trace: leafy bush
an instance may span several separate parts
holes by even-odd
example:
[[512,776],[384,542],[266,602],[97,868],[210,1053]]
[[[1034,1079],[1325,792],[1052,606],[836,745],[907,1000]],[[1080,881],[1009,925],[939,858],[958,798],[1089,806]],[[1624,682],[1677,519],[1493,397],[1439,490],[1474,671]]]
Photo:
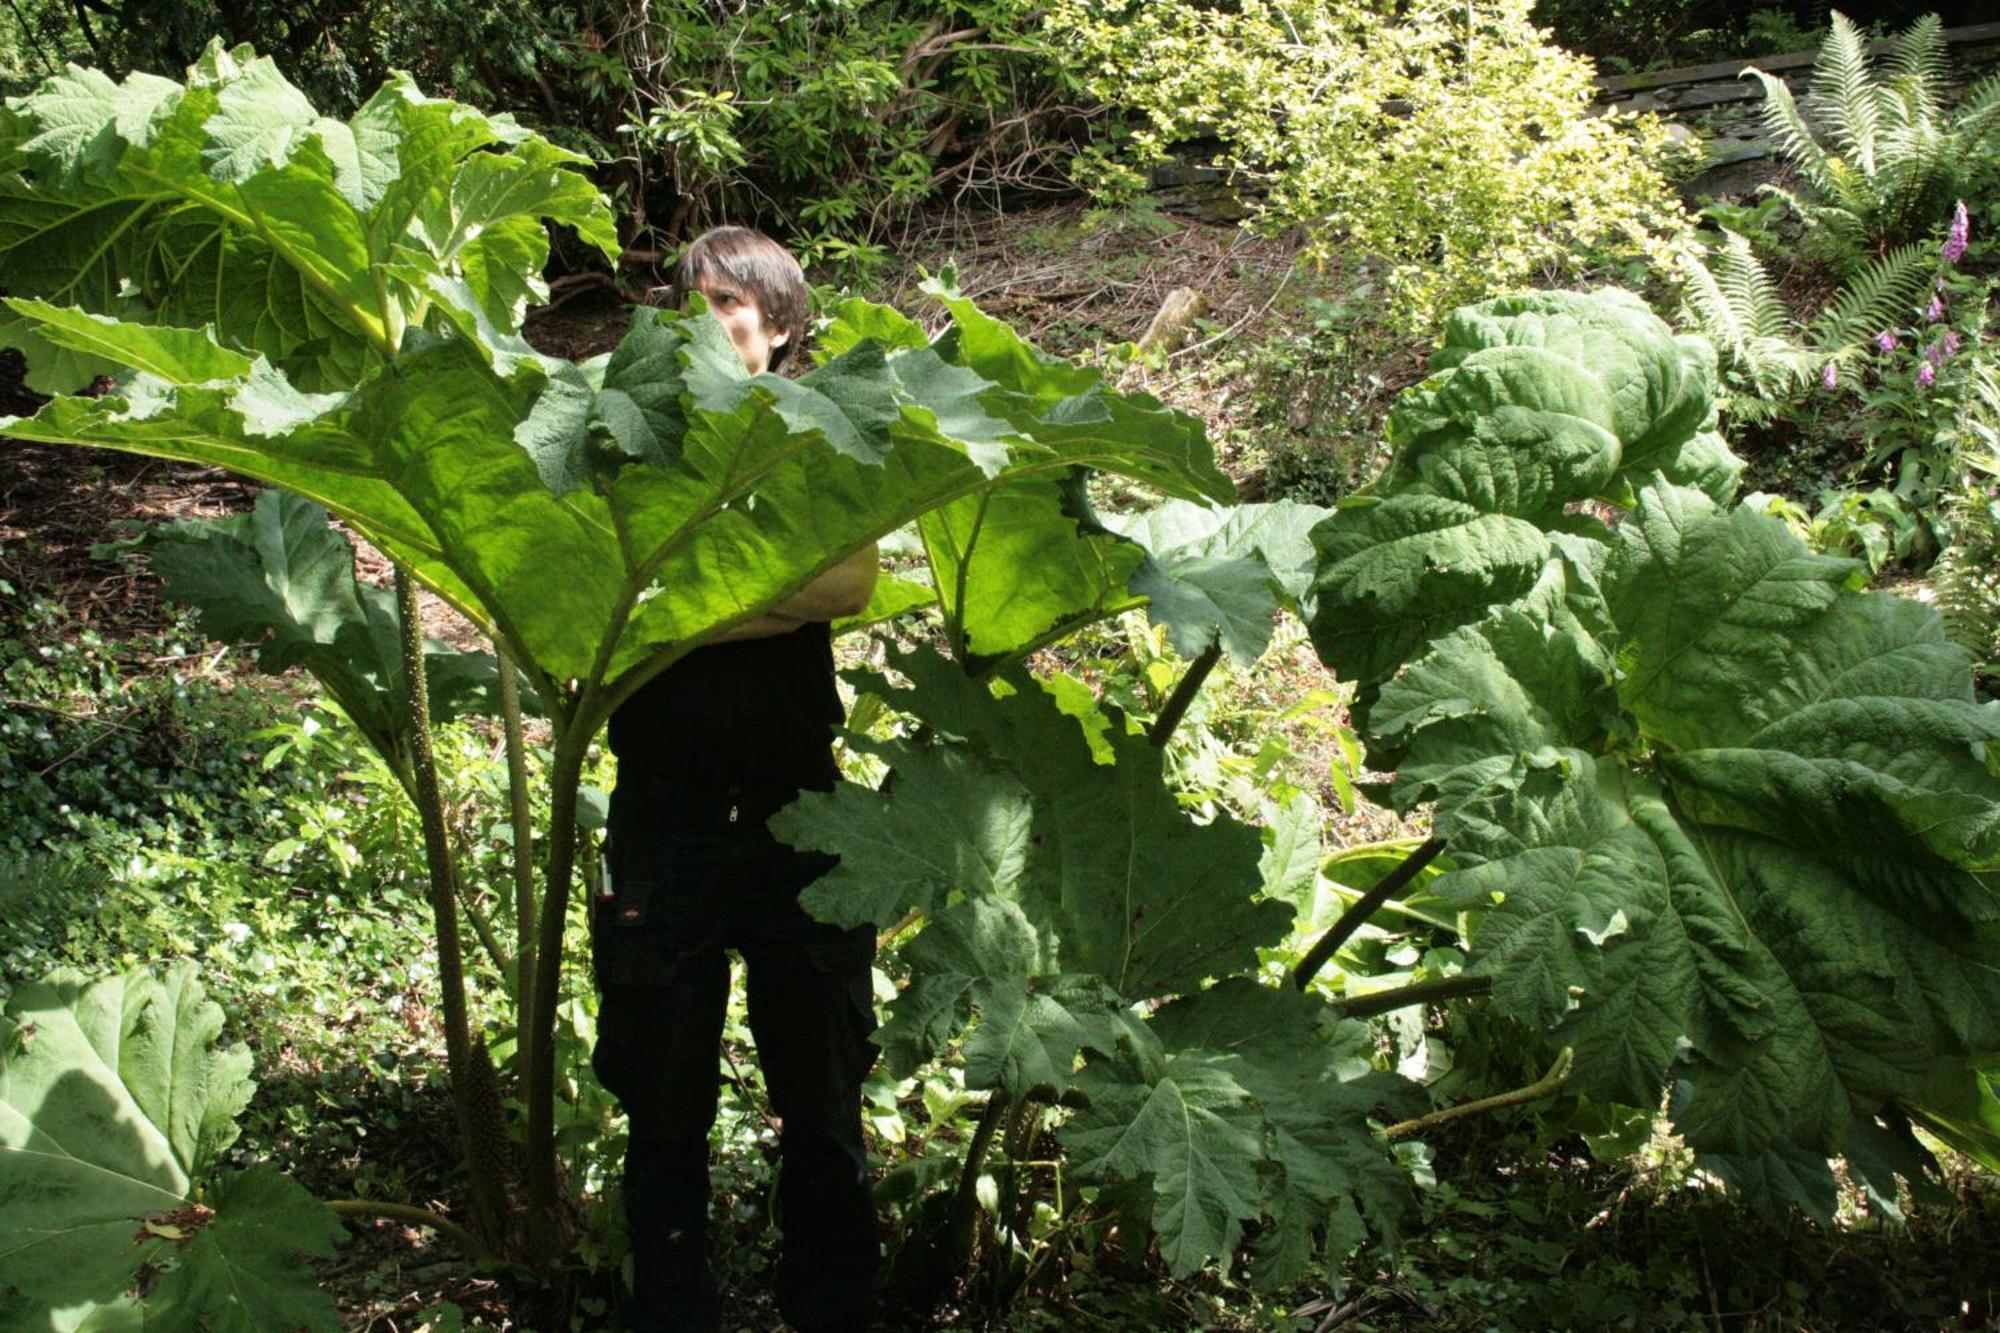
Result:
[[1863,37],[1837,10],[1814,67],[1810,103],[1824,138],[1806,123],[1784,81],[1752,68],[1766,91],[1761,110],[1766,129],[1813,191],[1810,198],[1785,195],[1808,224],[1808,239],[1842,267],[1855,267],[1891,248],[1941,230],[1956,201],[1970,199],[1982,205],[2000,183],[2000,73],[1991,74],[1967,90],[1949,117],[1944,110],[1948,69],[1941,24],[1935,14],[1926,15],[1897,37],[1879,76],[1871,68]]
[[873,246],[909,209],[943,194],[955,199],[1070,186],[1064,166],[1086,116],[1074,81],[1041,34],[1041,5],[1019,0],[849,0],[843,3],[664,7],[598,20],[599,42],[585,33],[573,56],[590,96],[619,117],[604,154],[631,175],[633,219],[677,238],[714,221],[766,218],[781,223],[803,257],[866,265],[882,253]]
[[1224,162],[1268,191],[1257,216],[1270,226],[1305,226],[1313,253],[1381,257],[1390,304],[1406,326],[1421,326],[1456,303],[1551,272],[1569,272],[1599,248],[1637,250],[1677,230],[1677,214],[1659,170],[1665,131],[1651,119],[1591,115],[1591,66],[1546,42],[1528,21],[1528,0],[1357,7],[1312,0],[1217,5],[1171,2],[1063,0],[1050,10],[1050,31],[1089,75],[1089,91],[1141,120],[1129,147],[1139,162],[1156,159],[1178,143],[1213,135],[1222,141]]
[[[1946,642],[1935,612],[1912,602],[1858,591],[1855,564],[1808,553],[1778,520],[1728,506],[1737,467],[1717,438],[1703,358],[1623,292],[1506,297],[1454,315],[1428,380],[1400,402],[1390,427],[1398,458],[1370,494],[1348,502],[1320,527],[1315,641],[1330,666],[1360,684],[1371,765],[1395,771],[1398,806],[1436,800],[1436,823],[1459,863],[1436,892],[1472,917],[1470,972],[1488,978],[1504,1009],[1576,1048],[1575,1087],[1592,1099],[1651,1109],[1668,1094],[1675,1128],[1725,1180],[1771,1202],[1829,1214],[1835,1194],[1831,1155],[1883,1199],[1926,1173],[1903,1109],[1955,1098],[1975,1075],[1969,1059],[1999,1040],[1987,879],[2000,864],[2000,704],[1975,702],[1966,654]],[[1587,501],[1628,511],[1615,529],[1576,508]]]

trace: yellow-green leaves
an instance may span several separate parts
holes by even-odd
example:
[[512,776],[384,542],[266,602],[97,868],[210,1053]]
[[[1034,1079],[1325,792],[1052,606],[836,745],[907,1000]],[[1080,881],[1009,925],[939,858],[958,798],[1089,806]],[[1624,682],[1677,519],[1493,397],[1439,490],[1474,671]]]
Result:
[[1177,142],[1220,137],[1226,164],[1265,185],[1260,217],[1275,226],[1307,226],[1316,254],[1381,256],[1395,316],[1416,327],[1455,304],[1529,281],[1543,268],[1566,266],[1590,247],[1638,249],[1682,226],[1658,166],[1665,134],[1653,120],[1592,114],[1591,65],[1547,42],[1530,20],[1531,0],[1416,0],[1412,3],[1329,4],[1319,0],[1061,0],[1050,9],[1049,32],[1083,71],[1093,95],[1142,119],[1133,141],[1141,158],[1161,156]]

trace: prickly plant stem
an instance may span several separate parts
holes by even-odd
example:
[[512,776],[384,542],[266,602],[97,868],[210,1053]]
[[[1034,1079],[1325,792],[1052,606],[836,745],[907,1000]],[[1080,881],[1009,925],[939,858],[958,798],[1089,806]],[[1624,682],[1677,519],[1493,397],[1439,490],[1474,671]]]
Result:
[[1445,839],[1434,836],[1417,848],[1372,888],[1351,904],[1299,962],[1293,974],[1294,985],[1299,989],[1305,989],[1320,969],[1360,927],[1371,916],[1408,884],[1444,850]]
[[961,1272],[973,1253],[977,1210],[977,1184],[983,1169],[983,1164],[996,1133],[1001,1127],[1010,1098],[1003,1090],[995,1089],[989,1095],[968,1147],[965,1163],[955,1190],[948,1226],[948,1236],[952,1271]]
[[[517,672],[506,650],[496,643],[500,702],[508,776],[516,923],[515,976],[517,1021],[531,1012],[536,952],[536,914],[533,851],[533,829],[523,721]],[[534,1034],[523,1023],[516,1045],[524,1064],[528,1062]]]
[[533,1034],[526,1074],[525,1098],[528,1114],[526,1156],[530,1243],[538,1248],[560,1245],[561,1221],[554,1118],[554,1033],[560,990],[560,971],[568,905],[576,867],[578,788],[588,743],[597,721],[580,708],[557,720],[554,752],[549,775],[551,810],[543,897],[540,904],[531,1010],[524,1016],[522,1027]]
[[1148,740],[1155,747],[1164,748],[1220,658],[1222,650],[1219,639],[1195,659],[1181,678],[1148,732]]
[[1389,1125],[1384,1136],[1391,1142],[1416,1136],[1455,1120],[1510,1106],[1528,1103],[1555,1094],[1568,1082],[1573,1069],[1573,1050],[1565,1046],[1560,1052],[1545,1075],[1533,1084],[1475,1101],[1434,1111],[1423,1116]]
[[502,1182],[480,1169],[475,1126],[479,1123],[470,1103],[474,1084],[469,1076],[471,1048],[455,890],[457,880],[430,729],[424,645],[416,585],[405,566],[395,566],[395,592],[400,623],[405,703],[414,793],[424,839],[429,890],[437,941],[441,1010],[446,1040],[447,1060],[463,1158],[467,1164],[473,1193],[473,1225],[482,1236],[500,1236],[506,1211]]

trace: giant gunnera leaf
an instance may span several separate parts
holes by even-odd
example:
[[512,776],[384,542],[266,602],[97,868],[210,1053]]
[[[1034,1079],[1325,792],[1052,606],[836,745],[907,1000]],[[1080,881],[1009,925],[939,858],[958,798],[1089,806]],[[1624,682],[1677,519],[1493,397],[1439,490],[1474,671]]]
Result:
[[1591,293],[1539,292],[1497,298],[1452,314],[1428,379],[1401,394],[1387,421],[1395,453],[1389,468],[1313,531],[1320,559],[1310,624],[1319,655],[1342,676],[1366,687],[1380,683],[1442,636],[1482,618],[1487,607],[1521,598],[1537,583],[1554,532],[1589,532],[1593,521],[1575,512],[1584,501],[1629,504],[1634,488],[1655,472],[1726,501],[1740,469],[1714,432],[1713,352],[1698,341],[1680,339],[1631,294],[1610,290]]
[[924,739],[865,746],[893,770],[881,788],[805,794],[771,823],[786,841],[840,854],[841,865],[801,895],[810,912],[836,922],[890,921],[915,908],[926,920],[901,955],[910,973],[876,1038],[899,1074],[957,1049],[969,1088],[1081,1107],[1060,1133],[1076,1179],[1136,1190],[1135,1230],[1148,1224],[1177,1274],[1234,1253],[1249,1222],[1262,1225],[1256,1272],[1261,1283],[1284,1284],[1344,1255],[1369,1234],[1393,1235],[1411,1198],[1373,1120],[1381,1112],[1411,1113],[1422,1099],[1407,1082],[1373,1073],[1366,1027],[1335,1023],[1322,999],[1257,984],[1258,949],[1282,938],[1293,909],[1262,894],[1264,850],[1257,833],[1226,816],[1196,825],[1161,780],[1161,751],[1089,700],[1063,700],[1021,671],[985,682],[929,649],[890,656],[906,686],[878,673],[853,672],[854,684],[925,720]]
[[1336,1022],[1319,998],[1239,977],[1168,1004],[1142,1025],[1128,1025],[1116,1052],[1091,1058],[1076,1082],[1086,1105],[1060,1132],[1064,1145],[1084,1177],[1140,1183],[1150,1196],[1150,1227],[1171,1270],[1184,1275],[1206,1260],[1235,1253],[1246,1223],[1261,1223],[1255,1274],[1262,1285],[1284,1285],[1338,1261],[1371,1232],[1392,1239],[1413,1208],[1407,1177],[1391,1158],[1374,1118],[1418,1112],[1424,1100],[1414,1084],[1372,1069],[1372,1036],[1363,1024]]
[[[422,94],[405,75],[390,80],[347,121],[321,116],[267,57],[213,43],[181,82],[138,71],[117,82],[99,71],[71,66],[10,103],[0,123],[0,290],[108,316],[175,326],[210,325],[229,347],[268,359],[303,389],[324,389],[353,383],[370,363],[392,355],[411,325],[455,326],[499,356],[526,352],[517,331],[528,304],[547,298],[540,274],[549,249],[548,222],[565,225],[609,258],[618,250],[609,206],[584,173],[590,162],[502,117]],[[125,362],[67,343],[59,350],[20,316],[0,314],[0,342],[29,350],[29,384],[45,392],[71,392]]]
[[[407,714],[401,703],[402,654],[393,594],[356,578],[353,545],[329,526],[324,508],[285,492],[267,489],[249,513],[216,520],[185,520],[152,528],[145,540],[167,597],[196,608],[203,631],[221,641],[257,645],[259,666],[274,674],[300,664],[308,668],[385,756],[407,755]],[[440,723],[470,711],[494,712],[497,663],[490,653],[456,651],[436,641],[426,641],[426,674],[432,721]]]
[[64,975],[16,990],[0,1023],[0,1327],[117,1327],[274,1333],[336,1329],[335,1311],[301,1256],[331,1257],[342,1233],[338,1218],[273,1166],[260,1166],[209,1180],[216,1162],[238,1133],[235,1120],[252,1094],[247,1049],[216,1044],[223,1014],[202,992],[193,963],[182,963],[158,979],[141,970],[91,983]]
[[[1629,300],[1600,295],[1504,298],[1454,316],[1434,379],[1407,399],[1384,506],[1447,488],[1456,504],[1517,512],[1548,540],[1548,556],[1527,586],[1473,577],[1448,534],[1395,546],[1387,575],[1366,584],[1440,616],[1373,649],[1362,676],[1376,684],[1368,715],[1370,757],[1398,770],[1391,796],[1406,809],[1429,801],[1457,864],[1435,891],[1469,916],[1472,970],[1491,978],[1494,1004],[1575,1050],[1574,1086],[1591,1097],[1648,1108],[1669,1100],[1676,1127],[1723,1178],[1769,1207],[1824,1207],[1834,1194],[1824,1161],[1840,1154],[1878,1190],[1922,1172],[1922,1156],[1892,1130],[2000,1039],[2000,705],[1974,696],[1968,657],[1948,643],[1930,608],[1864,590],[1858,565],[1812,553],[1776,519],[1727,505],[1702,469],[1672,473],[1708,423],[1699,359]],[[1362,507],[1321,524],[1321,651],[1340,669],[1355,605],[1336,615],[1376,521]],[[1508,387],[1537,356],[1578,360],[1594,348],[1600,390]],[[1631,508],[1614,525],[1579,522],[1563,479],[1590,471],[1600,503]],[[1621,442],[1618,470],[1574,465],[1580,417]],[[1508,446],[1542,460],[1499,469],[1486,420],[1508,400],[1529,405],[1509,415]],[[1463,372],[1484,363],[1491,373],[1467,388]]]

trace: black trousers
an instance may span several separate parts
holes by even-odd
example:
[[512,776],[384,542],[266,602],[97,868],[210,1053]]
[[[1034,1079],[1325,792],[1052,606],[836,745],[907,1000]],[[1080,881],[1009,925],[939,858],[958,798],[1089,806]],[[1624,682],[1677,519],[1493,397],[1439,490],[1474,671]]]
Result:
[[774,1112],[781,1119],[778,1218],[784,1236],[775,1278],[779,1309],[801,1333],[862,1329],[869,1325],[879,1237],[861,1130],[860,1087],[874,1060],[870,928],[846,931],[811,920],[797,904],[797,892],[833,862],[776,844],[757,818],[699,817],[627,794],[623,783],[612,801],[609,896],[593,904],[593,955],[602,996],[593,1068],[627,1113],[630,1129],[624,1184],[634,1263],[634,1291],[626,1324],[636,1332],[717,1329],[719,1316],[707,1255],[709,1133],[718,1109],[720,1041],[729,991],[729,949],[744,958],[750,1024]]

